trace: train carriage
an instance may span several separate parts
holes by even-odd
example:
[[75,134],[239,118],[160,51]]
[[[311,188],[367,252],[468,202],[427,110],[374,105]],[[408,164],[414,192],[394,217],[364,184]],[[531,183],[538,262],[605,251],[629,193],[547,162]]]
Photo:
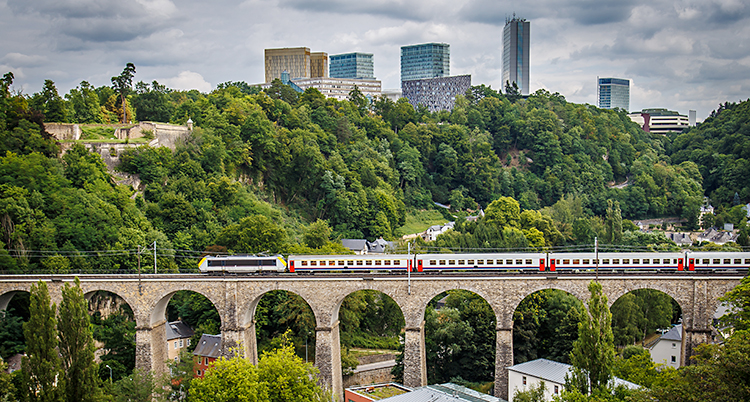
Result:
[[415,258],[416,272],[467,271],[526,270],[544,270],[546,263],[546,255],[542,253],[477,253],[473,254],[418,254]]
[[230,256],[206,256],[200,261],[199,268],[202,273],[215,274],[227,273],[236,274],[253,273],[274,272],[278,273],[285,272],[287,264],[282,255],[268,256],[246,255],[234,255]]
[[750,252],[687,252],[688,263],[689,270],[745,270],[750,268]]
[[401,272],[405,274],[410,267],[414,257],[413,255],[393,254],[371,254],[369,255],[290,255],[288,259],[289,267],[289,272],[305,272],[309,273],[320,272],[359,272],[384,271],[397,273]]
[[[681,271],[685,269],[685,254],[681,252],[647,252],[643,253],[598,253],[598,270],[603,271],[625,271],[629,270],[650,271],[672,270]],[[556,253],[550,254],[549,268],[559,271],[593,270],[597,268],[596,254],[589,252],[584,253]]]

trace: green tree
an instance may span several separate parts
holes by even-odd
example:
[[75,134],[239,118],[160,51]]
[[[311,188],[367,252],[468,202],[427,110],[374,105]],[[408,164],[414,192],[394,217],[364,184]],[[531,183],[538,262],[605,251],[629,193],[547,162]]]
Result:
[[304,240],[306,245],[312,248],[319,248],[327,244],[330,240],[330,236],[332,232],[327,221],[319,219],[318,220],[310,224],[304,234]]
[[122,305],[120,310],[114,312],[104,319],[101,319],[98,313],[91,318],[94,324],[93,336],[96,340],[103,343],[103,348],[107,352],[100,357],[99,376],[102,380],[109,379],[109,370],[106,366],[111,368],[114,382],[131,374],[135,365],[135,323],[132,311],[127,305]]
[[269,218],[263,215],[254,215],[242,219],[238,224],[226,226],[217,237],[216,243],[236,252],[255,253],[263,252],[278,253],[284,251],[286,244],[286,234],[284,230],[278,226]]
[[485,211],[484,221],[502,227],[508,226],[515,227],[519,227],[520,213],[520,207],[517,201],[510,197],[500,197],[488,205]]
[[330,394],[321,388],[317,383],[318,370],[310,363],[305,363],[303,359],[295,355],[292,345],[287,339],[285,334],[282,346],[271,352],[266,352],[260,357],[258,365],[258,381],[268,384],[268,397],[264,401],[275,402],[298,401],[305,402],[324,402],[331,399]]
[[618,201],[607,200],[607,206],[605,222],[606,226],[606,242],[612,244],[617,244],[622,238],[622,219],[620,205]]
[[745,276],[741,281],[739,285],[725,295],[720,300],[728,306],[728,310],[721,318],[722,325],[730,326],[736,329],[745,331],[750,330],[750,276]]
[[149,402],[153,401],[153,394],[155,390],[155,382],[152,371],[137,369],[131,375],[121,379],[114,384],[113,391],[114,402]]
[[99,395],[97,376],[98,367],[94,360],[95,347],[90,319],[88,312],[88,305],[81,289],[79,280],[76,276],[75,286],[64,285],[62,291],[62,300],[59,310],[58,328],[59,332],[59,347],[62,363],[66,378],[65,383],[65,400],[69,402],[77,402],[98,401]]
[[582,320],[579,324],[578,339],[574,342],[571,357],[572,368],[569,377],[566,377],[566,388],[578,390],[584,394],[607,388],[612,375],[612,367],[615,355],[614,348],[614,338],[611,327],[612,316],[608,307],[607,298],[602,292],[601,284],[592,280],[588,287],[591,294],[586,311],[583,315]]
[[24,333],[26,341],[26,356],[22,359],[23,383],[22,387],[19,391],[26,402],[62,402],[64,399],[63,388],[60,383],[64,383],[65,376],[61,368],[61,363],[57,348],[58,344],[57,322],[55,316],[56,305],[52,304],[47,287],[45,282],[40,281],[31,287],[30,296],[30,321],[24,324]]
[[119,94],[120,98],[120,104],[122,108],[122,123],[127,123],[128,121],[126,102],[126,97],[132,88],[132,81],[136,71],[136,69],[133,63],[127,63],[126,66],[120,75],[111,78],[112,86],[115,92]]
[[547,389],[544,381],[540,381],[540,382],[533,386],[527,390],[521,390],[517,389],[513,396],[513,401],[522,402],[547,402],[545,395]]

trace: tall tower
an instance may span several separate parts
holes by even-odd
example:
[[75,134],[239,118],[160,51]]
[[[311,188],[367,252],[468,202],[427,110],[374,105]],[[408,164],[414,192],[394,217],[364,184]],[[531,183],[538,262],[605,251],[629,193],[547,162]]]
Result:
[[522,95],[529,95],[529,59],[530,37],[530,23],[524,19],[514,17],[507,20],[503,32],[503,55],[502,88],[504,89],[507,82],[512,83],[516,83]]
[[374,75],[373,60],[373,54],[369,53],[363,53],[356,52],[352,53],[340,54],[330,56],[330,78],[375,79]]
[[287,48],[265,49],[264,53],[265,59],[265,78],[267,83],[270,83],[273,79],[281,77],[282,72],[287,71],[292,79],[326,77],[328,76],[328,55],[324,52],[317,52],[311,53],[309,48],[305,47],[298,47],[296,48]]
[[446,77],[450,75],[450,45],[445,43],[429,43],[406,46],[401,47],[401,81],[413,80],[431,78]]
[[605,109],[609,109],[620,108],[626,111],[629,111],[629,79],[613,78],[601,78],[597,77],[597,95],[598,107]]

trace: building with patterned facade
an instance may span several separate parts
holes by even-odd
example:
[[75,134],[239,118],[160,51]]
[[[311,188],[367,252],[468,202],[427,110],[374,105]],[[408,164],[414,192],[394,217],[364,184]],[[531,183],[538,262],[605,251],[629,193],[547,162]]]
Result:
[[634,122],[642,126],[644,131],[656,134],[666,134],[670,132],[682,132],[685,128],[689,127],[689,123],[688,116],[682,115],[675,111],[671,111],[663,108],[654,108],[650,109],[644,109],[639,112],[630,113],[628,116]]
[[412,45],[401,47],[401,81],[424,79],[431,78],[446,77],[450,75],[450,45],[445,43],[428,43],[424,44]]
[[506,83],[516,83],[522,95],[529,95],[529,65],[530,43],[530,22],[515,16],[511,19],[506,20],[503,32],[503,56],[502,87],[504,91]]
[[[282,83],[289,85],[298,92],[303,92],[308,88],[313,88],[317,89],[324,95],[329,98],[333,98],[339,100],[347,100],[351,91],[353,91],[355,84],[363,95],[372,101],[376,97],[381,95],[381,81],[377,80],[348,79],[344,78],[326,78],[290,79],[286,78],[286,74],[283,74]],[[261,89],[266,89],[271,87],[271,83],[260,84]]]
[[366,79],[375,80],[374,72],[373,54],[355,52],[343,54],[333,55],[329,57],[330,62],[329,77],[334,78]]
[[402,89],[403,95],[415,109],[421,104],[425,106],[430,112],[445,110],[450,111],[455,103],[456,95],[464,95],[471,86],[471,75],[461,75],[459,76],[454,76],[414,80],[402,81]]
[[629,112],[629,101],[630,95],[629,91],[630,87],[630,79],[612,78],[601,78],[597,77],[597,97],[598,107],[605,109],[612,109],[619,108]]
[[296,48],[288,48],[266,49],[264,53],[265,61],[265,82],[270,83],[273,79],[280,78],[282,72],[287,71],[292,78],[305,78],[328,77],[328,58],[327,53],[321,52],[311,53],[309,48],[305,47],[298,47]]

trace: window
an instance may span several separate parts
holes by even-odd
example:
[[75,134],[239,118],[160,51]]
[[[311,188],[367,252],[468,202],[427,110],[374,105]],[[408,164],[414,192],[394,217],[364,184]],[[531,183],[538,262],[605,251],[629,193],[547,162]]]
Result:
[[200,370],[196,370],[196,372],[197,376],[201,376],[201,370],[199,369]]
[[303,266],[307,266],[308,265],[307,261],[301,261],[301,265]]
[[676,343],[672,343],[672,348],[675,349],[676,349]]
[[602,264],[606,264],[605,265],[610,263],[610,260],[608,259],[603,259],[602,262]]
[[640,264],[640,259],[633,259],[633,264]]
[[563,260],[562,264],[565,265],[570,264],[570,260],[568,259],[563,259]]
[[532,260],[530,259],[526,259],[525,261],[526,265],[530,265],[532,264]]
[[676,363],[676,356],[672,355],[671,357],[671,361],[672,363]]
[[429,264],[434,266],[435,264],[436,266],[436,260],[431,260],[430,259]]
[[187,341],[187,346],[190,346],[191,344],[190,338],[188,338]]
[[177,349],[178,348],[177,344],[178,346],[178,342],[176,341],[174,341],[174,349]]
[[439,265],[444,266],[446,262],[446,260],[439,260]]
[[518,259],[514,262],[516,262],[516,265],[521,265],[523,264],[523,260],[519,259]]
[[365,263],[365,265],[369,265],[368,266],[372,265],[372,260],[367,260]]
[[527,380],[526,376],[522,376],[522,381],[523,385],[526,385],[527,384]]
[[623,259],[623,264],[629,264],[630,262],[630,260],[628,259]]
[[356,263],[356,265],[363,265],[363,261],[361,260],[357,260]]
[[720,264],[720,259],[713,259],[713,264]]
[[612,262],[612,264],[619,264],[620,262],[620,260],[618,259],[613,259]]
[[465,260],[458,260],[458,265],[465,265]]
[[724,264],[730,264],[731,260],[732,259],[724,259]]
[[649,264],[650,262],[650,260],[648,259],[643,259],[643,264]]
[[474,260],[467,260],[467,264],[472,265],[474,265]]
[[375,263],[376,267],[377,266],[383,265],[382,264],[381,260],[376,260]]
[[338,264],[339,266],[343,266],[345,265],[345,261],[341,260],[339,262],[338,260]]
[[741,264],[741,259],[734,259],[734,264],[738,264],[737,265]]
[[391,260],[384,260],[384,265],[388,266],[391,265]]
[[449,260],[448,263],[448,265],[455,265],[455,260]]
[[316,266],[317,264],[317,262],[315,261],[311,261],[310,264],[312,266]]
[[581,264],[580,263],[580,260],[578,259],[573,259],[572,264],[577,265]]
[[559,387],[560,386],[556,385],[554,387],[554,394],[557,395],[559,394]]
[[178,362],[179,358],[179,356],[176,356],[174,359],[175,362]]
[[583,264],[586,265],[590,264],[590,260],[588,259],[583,259]]
[[184,345],[184,340],[182,339],[180,339],[179,343],[181,349]]
[[484,264],[484,260],[477,260],[477,264],[479,265],[483,265]]

